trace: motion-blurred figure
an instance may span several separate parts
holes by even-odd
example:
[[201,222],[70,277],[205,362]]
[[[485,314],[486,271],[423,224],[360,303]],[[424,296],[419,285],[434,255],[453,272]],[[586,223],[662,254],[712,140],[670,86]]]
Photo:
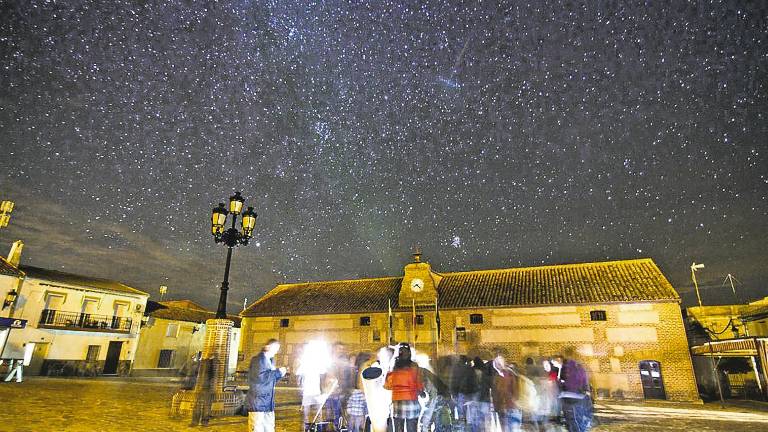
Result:
[[575,352],[569,349],[566,353],[560,374],[561,386],[560,398],[562,405],[563,414],[568,432],[586,432],[591,429],[592,417],[592,403],[589,393],[589,384],[585,368],[578,362],[574,358]]
[[394,352],[392,348],[385,346],[378,351],[377,357],[368,367],[364,367],[361,373],[361,380],[362,386],[365,396],[368,414],[371,424],[371,428],[373,432],[387,432],[388,428],[387,425],[390,414],[390,410],[392,398],[392,392],[384,387],[385,380],[388,373]]
[[384,387],[392,391],[392,399],[393,417],[395,425],[395,432],[416,432],[421,409],[418,398],[424,387],[417,366],[411,359],[411,350],[409,345],[403,344],[400,348],[393,370],[387,375]]
[[491,382],[491,397],[494,409],[499,421],[501,432],[519,432],[522,422],[522,414],[517,404],[519,394],[518,389],[519,384],[517,374],[507,366],[506,361],[502,353],[499,352],[493,360],[490,371],[492,375]]

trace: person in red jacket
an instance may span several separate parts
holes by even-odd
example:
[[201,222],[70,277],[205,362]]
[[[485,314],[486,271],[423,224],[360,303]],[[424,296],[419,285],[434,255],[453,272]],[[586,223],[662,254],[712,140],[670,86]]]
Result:
[[409,345],[404,344],[399,347],[399,352],[392,371],[386,377],[384,388],[392,391],[393,416],[395,425],[395,432],[417,432],[419,415],[421,410],[418,400],[418,396],[424,389],[417,366],[411,359],[411,350]]

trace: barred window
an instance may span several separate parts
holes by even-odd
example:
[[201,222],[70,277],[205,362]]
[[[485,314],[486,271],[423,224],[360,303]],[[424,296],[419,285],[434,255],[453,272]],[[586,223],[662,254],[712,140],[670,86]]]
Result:
[[93,362],[97,361],[99,356],[100,350],[100,345],[89,345],[88,348],[86,357],[86,361],[89,362]]
[[360,316],[359,322],[360,326],[370,326],[371,322],[371,320],[370,316],[362,316],[361,318]]
[[424,323],[424,316],[422,315],[416,315],[415,317],[415,321],[417,325],[423,325]]
[[170,349],[161,349],[160,352],[157,368],[170,368],[171,366],[175,351]]
[[456,327],[455,332],[456,330],[456,340],[459,341],[465,341],[467,340],[466,329],[463,327]]
[[288,318],[284,318],[280,320],[280,327],[285,328],[289,327],[289,320]]
[[607,320],[606,311],[602,310],[595,310],[590,312],[590,319],[593,321],[605,321]]
[[483,322],[483,315],[481,314],[471,314],[470,317],[470,324],[482,324]]

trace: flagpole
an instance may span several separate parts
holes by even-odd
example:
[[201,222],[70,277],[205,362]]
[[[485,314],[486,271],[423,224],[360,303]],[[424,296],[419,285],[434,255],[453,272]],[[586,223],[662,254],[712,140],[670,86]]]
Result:
[[391,299],[388,299],[388,337],[387,344],[390,345],[393,343],[393,318],[391,304]]
[[440,321],[438,307],[437,300],[435,300],[435,321],[436,327],[435,350],[435,358],[438,358],[439,354],[440,331]]
[[413,341],[412,345],[415,351],[416,345],[416,313],[415,302],[415,298],[413,298],[412,301],[412,335]]

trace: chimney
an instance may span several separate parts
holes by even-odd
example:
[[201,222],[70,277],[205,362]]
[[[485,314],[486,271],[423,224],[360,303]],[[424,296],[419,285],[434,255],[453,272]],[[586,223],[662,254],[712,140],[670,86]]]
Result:
[[20,263],[21,253],[24,245],[21,240],[16,240],[18,241],[14,242],[8,256],[7,261],[12,265],[17,268],[19,267]]

